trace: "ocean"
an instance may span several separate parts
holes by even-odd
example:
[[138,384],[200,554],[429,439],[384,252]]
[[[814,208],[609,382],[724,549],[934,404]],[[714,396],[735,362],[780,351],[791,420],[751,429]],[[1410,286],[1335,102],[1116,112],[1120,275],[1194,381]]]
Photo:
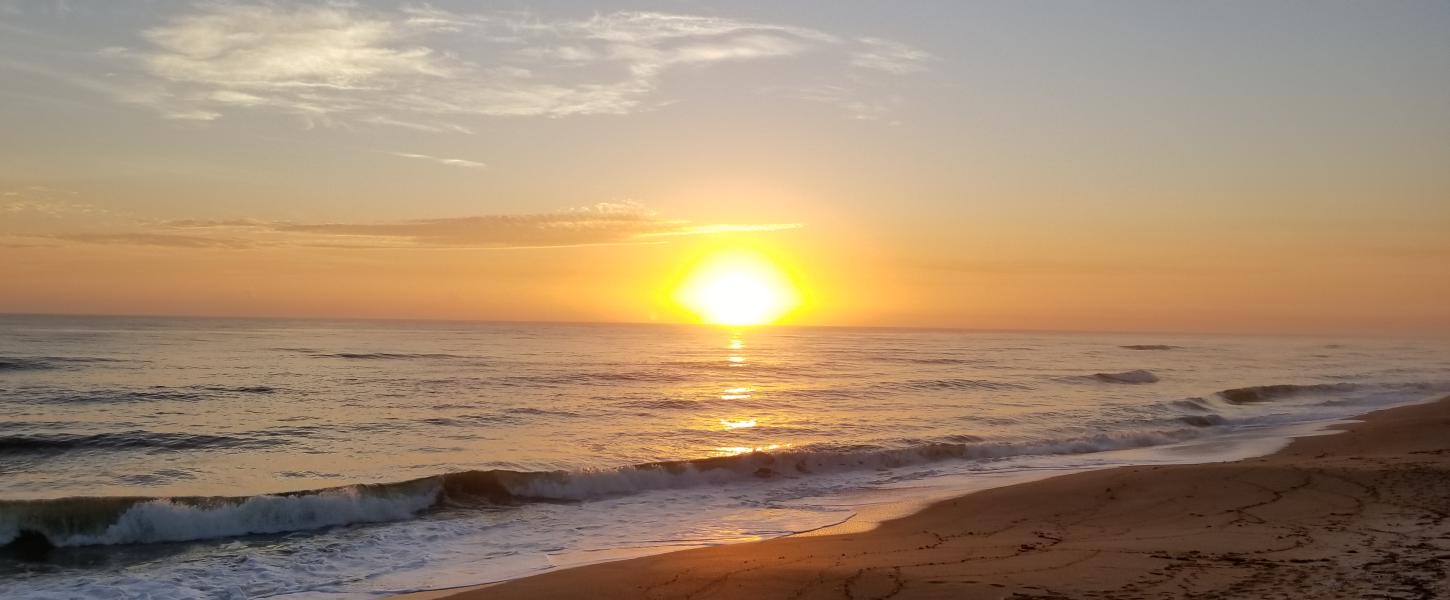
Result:
[[975,487],[1090,468],[1232,459],[1273,451],[1287,439],[1377,409],[1450,394],[1450,344],[1446,340],[769,327],[736,329],[706,326],[6,316],[0,327],[0,598],[361,598],[499,580],[550,569],[663,551],[768,538],[860,520],[877,508],[906,506]]

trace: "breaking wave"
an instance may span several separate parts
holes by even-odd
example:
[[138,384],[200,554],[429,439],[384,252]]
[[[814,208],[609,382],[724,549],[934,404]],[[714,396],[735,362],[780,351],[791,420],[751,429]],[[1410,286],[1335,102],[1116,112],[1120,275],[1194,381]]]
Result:
[[1210,427],[1224,425],[1228,422],[1224,417],[1216,414],[1208,414],[1204,415],[1190,415],[1179,417],[1178,421],[1197,427]]
[[0,503],[0,542],[10,544],[26,532],[39,533],[53,546],[78,546],[175,542],[308,530],[359,523],[391,521],[409,518],[436,503],[437,491],[424,484],[410,494],[405,488],[354,486],[294,494],[261,495],[242,498],[78,498]]
[[438,507],[509,506],[538,502],[572,502],[657,490],[806,476],[844,471],[885,469],[948,460],[979,460],[1031,455],[1079,454],[1180,442],[1203,435],[1204,423],[1191,423],[1186,427],[1094,434],[1059,439],[991,442],[971,436],[954,436],[954,441],[921,444],[899,448],[852,447],[750,452],[739,455],[641,464],[613,469],[569,471],[482,470],[458,472],[391,484],[357,485],[301,492],[243,497],[87,498],[0,502],[0,546],[14,542],[25,532],[42,535],[53,546],[75,546],[177,542],[310,530],[353,524],[403,520]]
[[[971,435],[955,435],[925,440],[902,440],[890,447],[863,445],[819,445],[686,460],[653,462],[608,469],[533,471],[499,469],[463,471],[386,484],[363,484],[306,491],[238,497],[89,497],[0,502],[0,548],[16,549],[21,544],[76,546],[180,542],[310,530],[355,524],[406,520],[431,510],[582,501],[661,490],[809,477],[822,474],[881,470],[953,460],[987,460],[1029,456],[1071,455],[1173,444],[1215,435],[1257,421],[1228,419],[1215,409],[1303,394],[1332,396],[1324,404],[1351,398],[1350,392],[1391,393],[1402,402],[1406,391],[1442,390],[1444,385],[1416,384],[1381,386],[1342,383],[1302,385],[1284,384],[1228,389],[1207,396],[1159,403],[1148,419],[1115,431],[1072,431],[1035,438],[986,439]],[[0,437],[0,455],[80,449],[212,447],[241,444],[278,443],[261,437],[191,436],[137,431],[127,434],[66,435],[34,434]],[[1147,370],[1113,374],[1135,380],[1153,377]],[[670,399],[648,400],[656,407]]]

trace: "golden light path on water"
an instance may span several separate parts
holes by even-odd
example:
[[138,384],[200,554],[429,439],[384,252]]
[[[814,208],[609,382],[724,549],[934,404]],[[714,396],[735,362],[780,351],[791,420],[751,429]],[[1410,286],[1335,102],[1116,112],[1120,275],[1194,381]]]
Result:
[[[674,288],[674,301],[707,323],[736,327],[759,326],[772,323],[799,306],[802,300],[796,284],[783,268],[767,255],[754,250],[736,248],[716,251],[695,262]],[[737,329],[731,335],[726,347],[725,363],[732,373],[744,374],[749,361],[745,353],[746,347],[741,331]],[[740,432],[757,428],[764,419],[761,415],[732,413],[717,418],[718,427],[728,432]],[[719,399],[744,407],[753,399],[755,388],[744,384],[723,389]],[[767,451],[790,446],[774,443],[762,445],[716,447],[715,452],[721,455],[735,455],[758,451]]]
[[[746,346],[741,330],[733,331],[726,346],[727,352],[725,357],[726,363],[735,372],[734,368],[744,366],[747,362],[745,354]],[[735,414],[718,420],[720,427],[727,431],[747,430],[759,426],[763,418],[756,415]],[[724,446],[715,448],[715,453],[722,456],[731,456],[764,451],[778,450],[791,447],[789,443],[772,443],[763,445],[737,446]],[[744,403],[752,398],[756,389],[745,384],[723,389],[719,396],[720,400]]]

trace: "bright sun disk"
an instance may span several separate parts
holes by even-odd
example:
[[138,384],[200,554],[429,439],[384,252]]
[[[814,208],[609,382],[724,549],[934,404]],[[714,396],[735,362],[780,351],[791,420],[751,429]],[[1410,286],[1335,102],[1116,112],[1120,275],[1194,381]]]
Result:
[[764,255],[750,251],[723,251],[706,257],[692,268],[676,290],[675,296],[678,303],[711,324],[735,326],[763,325],[773,322],[800,304],[800,297],[796,287],[780,267]]

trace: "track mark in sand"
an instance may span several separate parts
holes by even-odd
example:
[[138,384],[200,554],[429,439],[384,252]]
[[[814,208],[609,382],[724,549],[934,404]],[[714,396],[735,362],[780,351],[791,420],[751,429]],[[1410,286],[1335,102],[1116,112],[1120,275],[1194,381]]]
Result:
[[[823,569],[818,571],[815,580],[807,583],[790,594],[786,600],[798,600],[803,597],[812,590],[818,588],[826,583],[826,570]],[[841,563],[838,561],[831,566],[835,567],[840,566]]]
[[1221,512],[1235,514],[1239,516],[1228,524],[1233,525],[1241,525],[1245,524],[1262,525],[1267,524],[1266,520],[1250,511],[1280,502],[1289,494],[1307,487],[1312,484],[1313,478],[1306,471],[1296,468],[1289,468],[1288,471],[1302,477],[1302,481],[1291,485],[1283,490],[1279,490],[1256,482],[1244,480],[1243,476],[1236,475],[1229,478],[1230,480],[1259,489],[1272,495],[1270,499],[1263,501],[1226,509]]
[[677,572],[669,579],[661,583],[643,587],[641,590],[642,597],[647,599],[652,597],[653,593],[658,589],[667,587],[679,581],[683,576],[692,570],[687,568]]
[[[905,582],[902,576],[900,565],[890,567],[871,567],[857,570],[854,574],[843,581],[842,590],[848,600],[885,600],[893,597],[900,593],[905,587]],[[852,589],[859,585],[866,576],[874,573],[880,573],[887,578],[890,588],[881,595],[864,595],[868,592],[863,590],[859,596]]]
[[808,555],[795,559],[767,564],[762,561],[750,561],[757,563],[752,566],[734,569],[704,580],[703,584],[693,590],[683,594],[682,596],[666,595],[666,599],[677,597],[688,600],[722,587],[732,578],[747,573],[768,568],[773,568],[808,561],[814,559],[816,555]]

